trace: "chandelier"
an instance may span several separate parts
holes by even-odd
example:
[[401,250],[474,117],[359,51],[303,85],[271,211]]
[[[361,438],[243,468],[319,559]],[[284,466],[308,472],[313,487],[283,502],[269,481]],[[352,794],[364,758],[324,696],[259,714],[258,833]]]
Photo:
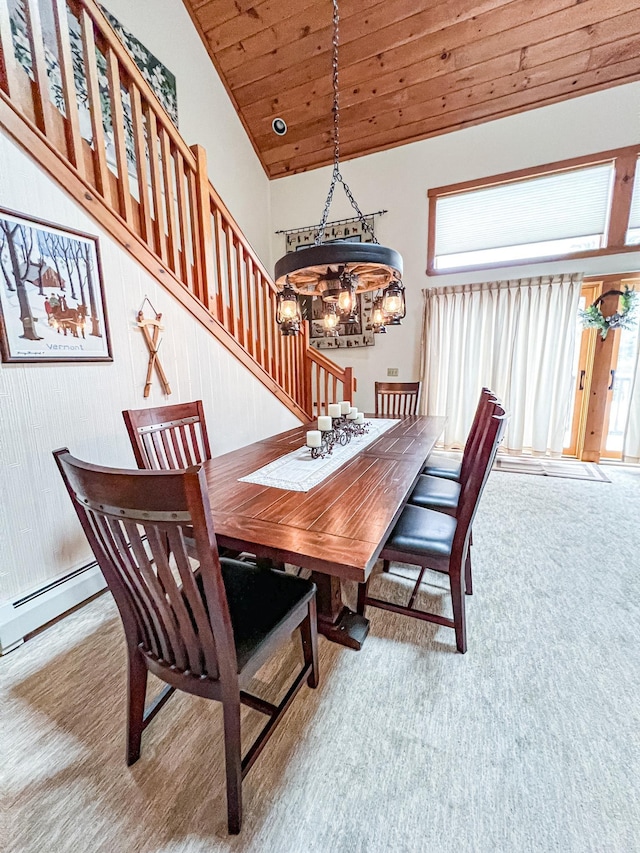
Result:
[[[298,294],[321,297],[324,303],[323,324],[327,335],[338,336],[338,324],[358,323],[357,304],[358,293],[378,291],[374,303],[372,327],[375,333],[385,333],[387,325],[399,325],[406,312],[404,289],[402,282],[403,263],[401,255],[397,251],[380,245],[341,173],[339,137],[340,121],[338,71],[339,19],[338,0],[333,0],[333,108],[333,143],[334,153],[332,177],[322,217],[314,238],[314,244],[297,252],[287,253],[275,263],[275,281],[279,289],[277,319],[282,335],[297,335],[301,327],[302,319],[298,301]],[[346,196],[355,211],[364,232],[369,233],[372,243],[352,243],[344,241],[322,241],[335,189],[339,182],[342,186]]]

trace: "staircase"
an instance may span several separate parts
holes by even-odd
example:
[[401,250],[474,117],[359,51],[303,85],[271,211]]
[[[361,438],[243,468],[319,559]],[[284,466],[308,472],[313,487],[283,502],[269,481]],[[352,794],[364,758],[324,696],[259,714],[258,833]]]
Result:
[[[99,7],[91,0],[20,0],[11,20],[8,0],[0,0],[0,125],[20,145],[131,255],[303,422],[311,419],[334,400],[351,399],[355,386],[351,367],[342,369],[309,344],[308,324],[299,336],[282,338],[275,321],[277,288],[209,180],[205,150],[198,145],[188,146]],[[44,43],[43,23],[45,32],[55,32],[55,44]]]

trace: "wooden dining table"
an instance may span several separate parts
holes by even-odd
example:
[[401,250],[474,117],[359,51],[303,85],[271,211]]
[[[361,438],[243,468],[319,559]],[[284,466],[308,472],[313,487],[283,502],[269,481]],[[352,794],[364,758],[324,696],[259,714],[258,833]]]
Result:
[[317,586],[318,631],[331,640],[356,649],[360,648],[369,631],[369,621],[344,605],[342,590],[343,580],[363,582],[369,577],[380,552],[445,424],[445,417],[411,416],[401,419],[319,484],[305,493],[238,481],[242,477],[305,445],[306,430],[315,425],[304,425],[204,462],[215,531],[219,545],[233,550],[250,552],[262,561],[278,564],[288,563],[309,569]]

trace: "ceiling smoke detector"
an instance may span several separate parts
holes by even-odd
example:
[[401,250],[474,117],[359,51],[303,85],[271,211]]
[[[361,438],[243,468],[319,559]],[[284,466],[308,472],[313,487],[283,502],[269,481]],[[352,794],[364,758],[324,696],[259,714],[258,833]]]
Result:
[[287,125],[283,118],[278,117],[273,119],[272,124],[272,128],[275,134],[279,136],[284,136],[287,132]]

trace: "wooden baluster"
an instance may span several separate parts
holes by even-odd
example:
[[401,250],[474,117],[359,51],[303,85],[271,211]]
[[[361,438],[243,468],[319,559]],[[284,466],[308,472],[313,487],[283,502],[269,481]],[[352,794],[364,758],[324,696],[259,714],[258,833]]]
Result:
[[[24,8],[32,61],[32,70],[35,82],[32,87],[35,118],[36,125],[51,141],[55,140],[47,71],[43,37],[38,0],[24,0]],[[13,56],[13,47],[10,55]]]
[[15,55],[12,36],[8,4],[8,0],[0,0],[0,86],[10,98],[16,98],[19,92],[19,85],[17,77],[18,65]]
[[321,388],[320,373],[320,369],[318,364],[314,363],[315,373],[315,385],[316,391],[315,396],[315,400],[317,408],[317,416],[321,415],[323,411],[321,400]]
[[[337,388],[338,384],[338,380],[336,376],[332,374],[332,396],[334,401],[338,399],[338,392]],[[342,400],[346,399],[343,392]]]
[[277,305],[275,293],[269,287],[270,315],[270,325],[268,331],[269,335],[273,337],[274,343],[274,350],[276,365],[276,371],[274,376],[280,385],[284,387],[284,374],[285,368],[283,356],[283,339],[276,324],[277,309]]
[[284,340],[279,332],[284,344],[287,354],[287,360],[288,386],[290,397],[295,398],[295,393],[296,373],[294,367],[294,346],[296,342],[296,337],[290,336]]
[[106,47],[107,75],[111,105],[111,115],[118,176],[118,198],[120,214],[128,224],[132,223],[133,214],[131,196],[129,188],[128,162],[126,148],[124,114],[121,93],[120,70],[117,56],[111,47]]
[[325,367],[323,368],[324,378],[324,399],[326,406],[331,402],[335,402],[335,400],[329,400],[329,374]]
[[157,125],[156,116],[150,105],[145,103],[144,107],[147,129],[147,143],[148,147],[154,215],[153,223],[155,250],[156,254],[166,263],[167,257],[167,251],[163,204],[162,183]]
[[197,236],[197,241],[194,248],[194,258],[199,259],[201,264],[199,268],[201,272],[198,289],[201,302],[216,316],[216,307],[213,297],[216,286],[216,269],[219,247],[214,247],[214,241],[211,218],[211,201],[207,168],[206,150],[201,146],[195,145],[190,148],[196,159],[196,173],[190,180],[190,194],[197,204],[192,209],[192,227]]
[[235,305],[236,301],[236,293],[234,283],[235,263],[234,265],[233,257],[235,250],[235,245],[233,236],[233,232],[229,223],[225,223],[226,247],[226,260],[228,291],[228,297],[227,328],[237,340],[238,338],[237,319]]
[[270,302],[268,285],[262,278],[262,296],[264,308],[264,319],[265,323],[263,327],[263,333],[265,337],[267,356],[267,372],[275,379],[277,375],[275,365],[275,356],[271,332],[272,330],[271,304]]
[[226,329],[230,331],[229,316],[229,266],[228,257],[229,251],[227,235],[225,224],[221,211],[217,210],[219,221],[216,233],[220,263],[220,277],[218,283],[218,297],[222,310],[219,319]]
[[143,241],[153,249],[153,234],[151,222],[149,191],[147,179],[147,157],[145,141],[145,135],[140,92],[135,84],[131,81],[129,88],[132,116],[133,139],[136,165],[139,202],[140,235]]
[[277,333],[279,340],[282,360],[283,372],[282,386],[287,393],[291,396],[291,391],[290,384],[291,380],[290,361],[290,337],[285,337],[278,331]]
[[290,337],[288,342],[289,356],[290,388],[290,395],[294,400],[299,400],[297,363],[298,341],[298,335]]
[[[285,345],[286,342],[279,330],[276,322],[273,327],[274,341],[278,354],[279,371],[278,378],[279,383],[288,394],[287,382],[288,380],[287,361],[286,359],[287,353]],[[270,291],[270,297],[272,304],[273,319],[275,318],[277,310],[277,303],[275,295]]]
[[225,302],[223,289],[225,280],[223,268],[223,249],[226,238],[224,230],[221,212],[217,207],[214,207],[214,214],[216,233],[216,260],[217,282],[217,297],[216,302],[218,319],[226,328],[225,319]]
[[179,276],[180,267],[176,215],[174,184],[172,166],[173,162],[170,139],[165,129],[161,125],[159,132],[164,189],[164,193],[167,227],[167,252],[169,267]]
[[179,275],[184,285],[193,292],[194,288],[191,274],[192,270],[189,258],[190,237],[189,232],[189,221],[185,188],[185,176],[184,159],[176,148],[173,153],[176,188],[176,196],[178,212],[178,224],[180,241],[179,262],[180,260]]
[[243,269],[244,265],[243,260],[244,249],[240,243],[235,243],[236,267],[237,292],[238,300],[238,310],[239,340],[246,350],[248,346],[246,327],[245,293],[244,284]]
[[292,396],[299,404],[303,406],[303,402],[300,397],[300,373],[298,367],[299,343],[300,343],[299,334],[291,339],[291,365],[292,387]]
[[[205,262],[202,258],[200,241],[204,224],[201,220],[204,216],[199,203],[196,181],[196,173],[189,169],[187,181],[188,201],[190,214],[193,261],[192,274],[194,290],[197,297],[209,308],[208,290],[207,271],[205,267]],[[209,267],[213,270],[213,242],[210,207],[207,211],[208,239],[208,246],[207,253],[209,261]],[[208,191],[205,199],[209,202]]]
[[313,363],[310,356],[309,347],[309,323],[303,321],[302,352],[301,356],[303,367],[304,408],[312,418],[314,415],[312,381],[312,373]]
[[258,332],[256,289],[254,284],[253,259],[247,252],[245,259],[246,292],[247,298],[247,334],[248,350],[255,359],[257,354],[256,341],[256,336]]
[[104,198],[108,205],[112,204],[108,170],[106,158],[106,149],[100,93],[97,70],[97,58],[93,22],[86,10],[82,7],[80,15],[85,73],[92,132],[92,152],[94,167],[94,181],[97,192]]
[[67,157],[84,179],[85,173],[85,167],[83,153],[83,144],[80,130],[77,97],[74,79],[72,54],[71,53],[66,0],[52,0],[52,8],[57,42],[61,81],[66,116],[65,125],[65,130],[67,145]]
[[303,334],[299,333],[296,337],[295,341],[296,345],[295,350],[295,363],[294,361],[295,375],[296,399],[303,409],[307,410],[306,387],[306,379],[305,372],[306,368],[305,361],[305,351]]
[[264,308],[262,278],[259,270],[255,268],[255,292],[254,290],[256,320],[255,331],[257,357],[261,365],[264,369],[268,369],[268,362],[265,347],[265,335],[264,330],[266,326],[266,321]]

